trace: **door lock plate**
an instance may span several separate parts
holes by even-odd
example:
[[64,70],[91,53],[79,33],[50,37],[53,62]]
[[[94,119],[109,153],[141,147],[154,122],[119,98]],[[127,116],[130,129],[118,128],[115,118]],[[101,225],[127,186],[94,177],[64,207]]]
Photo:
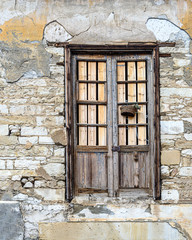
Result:
[[112,149],[113,152],[120,152],[120,146],[113,146]]

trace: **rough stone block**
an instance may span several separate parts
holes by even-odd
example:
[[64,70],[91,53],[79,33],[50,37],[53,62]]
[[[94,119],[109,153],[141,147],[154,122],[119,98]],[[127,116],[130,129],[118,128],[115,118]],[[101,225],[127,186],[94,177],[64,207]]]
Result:
[[0,145],[13,145],[18,143],[17,137],[15,136],[0,136]]
[[55,129],[57,130],[53,130],[51,133],[51,137],[56,144],[60,144],[64,146],[68,145],[67,144],[67,140],[66,131],[65,129]]
[[21,130],[21,135],[24,136],[29,136],[33,135],[37,136],[42,135],[47,135],[47,129],[43,127],[35,127],[37,128],[29,127],[22,127]]
[[57,148],[59,149],[55,149],[54,152],[54,156],[60,157],[64,157],[65,153],[65,149],[63,148]]
[[192,149],[186,149],[182,151],[181,154],[184,155],[188,155],[192,156]]
[[184,126],[183,121],[161,121],[161,134],[179,134],[184,132]]
[[0,125],[0,136],[7,136],[9,134],[9,130],[8,125]]
[[161,166],[161,176],[164,177],[168,177],[170,172],[169,169],[169,167],[167,166]]
[[37,144],[38,142],[38,137],[19,137],[19,143],[22,144],[27,144],[25,143],[29,142],[33,144]]
[[0,104],[0,113],[4,114],[8,114],[8,109],[6,105]]
[[24,115],[25,111],[25,106],[23,105],[19,106],[11,106],[10,109],[10,114],[15,115]]
[[5,165],[7,165],[6,169],[13,169],[13,161],[11,160],[7,160],[7,164]]
[[190,141],[191,139],[192,141],[192,133],[188,134],[184,134],[185,139]]
[[39,137],[39,144],[54,144],[54,142],[51,137]]
[[176,202],[179,200],[179,194],[177,190],[173,189],[169,190],[162,190],[162,200],[164,201],[168,201],[170,200]]
[[0,226],[1,240],[23,240],[24,238],[24,226],[22,214],[20,210],[19,203],[13,202],[12,203],[8,202],[0,202]]
[[192,89],[190,88],[162,88],[161,87],[160,92],[161,97],[169,97],[174,95],[180,97],[178,98],[184,97],[182,98],[191,97],[192,95]]
[[19,160],[15,160],[15,168],[18,169],[28,169],[33,170],[38,168],[40,163],[39,161],[35,160],[32,159],[34,158],[28,157],[24,158],[20,158]]
[[181,169],[180,167],[179,174],[180,176],[189,177],[191,177],[192,175],[192,167],[182,167]]
[[50,163],[48,164],[43,166],[43,169],[51,176],[59,176],[64,175],[64,164],[56,163]]
[[36,194],[42,197],[44,200],[49,201],[64,201],[65,195],[64,189],[54,189],[46,188],[42,188],[40,189],[36,189],[34,190],[35,194]]
[[0,160],[0,169],[5,169],[5,161],[4,160]]
[[180,151],[176,150],[169,150],[167,151],[162,151],[161,154],[161,164],[164,165],[176,165],[180,163]]

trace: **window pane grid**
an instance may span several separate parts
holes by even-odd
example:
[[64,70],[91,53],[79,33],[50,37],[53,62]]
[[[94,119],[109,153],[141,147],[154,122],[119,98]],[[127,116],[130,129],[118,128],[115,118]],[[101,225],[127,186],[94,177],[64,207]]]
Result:
[[[146,61],[124,61],[122,62],[117,62],[117,95],[118,103],[117,101],[118,109],[118,119],[119,141],[119,145],[148,145],[148,117],[147,110],[148,112],[147,91],[147,82],[146,65]],[[126,115],[127,116],[121,115],[121,106],[128,106],[137,107],[136,113],[132,116]]]
[[77,127],[78,141],[78,145],[91,146],[106,146],[107,131],[106,116],[107,111],[106,92],[106,62],[98,61],[78,61],[77,74],[77,92],[78,96],[77,105]]

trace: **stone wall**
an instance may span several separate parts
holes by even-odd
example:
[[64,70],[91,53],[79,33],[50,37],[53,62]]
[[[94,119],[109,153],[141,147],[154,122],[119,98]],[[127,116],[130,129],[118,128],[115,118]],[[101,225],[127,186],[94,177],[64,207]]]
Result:
[[[9,231],[11,225],[0,224],[0,232],[4,232],[3,239],[22,239],[31,240],[44,239],[62,239],[69,226],[65,223],[70,222],[72,230],[76,228],[75,222],[125,222],[125,229],[129,229],[130,234],[142,230],[146,232],[145,239],[156,239],[156,234],[149,229],[158,229],[161,239],[192,239],[192,148],[192,109],[191,105],[192,91],[192,66],[191,62],[192,50],[191,36],[192,32],[191,17],[191,1],[169,1],[158,0],[144,1],[105,1],[101,0],[93,1],[80,0],[66,1],[22,1],[2,0],[0,4],[1,12],[0,25],[0,214],[0,221],[10,223],[15,231]],[[65,93],[64,88],[64,66],[58,66],[56,62],[64,62],[64,49],[47,46],[47,41],[55,42],[66,41],[73,43],[104,44],[108,43],[112,44],[143,41],[176,42],[176,47],[160,47],[160,53],[170,53],[172,57],[160,58],[161,134],[161,201],[143,200],[132,201],[122,198],[80,197],[75,199],[70,203],[65,202],[65,139],[61,142],[55,140],[54,135],[55,131],[65,132],[64,125],[65,121],[64,110]],[[96,233],[99,227],[87,224],[81,225],[83,236],[90,226]],[[107,226],[119,229],[116,224]],[[134,235],[136,239],[140,239],[139,235]],[[57,235],[62,230],[64,234]],[[138,221],[142,223],[134,225]],[[170,232],[169,238],[166,235]]]

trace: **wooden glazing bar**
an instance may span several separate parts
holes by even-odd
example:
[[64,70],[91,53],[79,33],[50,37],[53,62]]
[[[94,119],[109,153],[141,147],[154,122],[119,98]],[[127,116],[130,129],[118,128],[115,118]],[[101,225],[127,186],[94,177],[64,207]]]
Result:
[[101,100],[101,102],[97,101],[80,101],[82,100],[76,102],[78,103],[76,104],[81,105],[107,105],[107,102],[105,101],[102,102]]
[[[145,83],[148,81],[146,80],[138,80],[140,81],[132,80],[128,80],[128,82],[126,82],[127,84],[136,83]],[[126,83],[124,81],[118,81],[117,84],[119,84]]]
[[77,123],[78,126],[88,126],[92,127],[90,126],[94,127],[99,126],[97,127],[102,127],[106,128],[107,126],[107,124],[91,124],[87,123],[89,124]]
[[145,123],[141,124],[143,123],[139,124],[141,123],[129,124],[130,123],[126,124],[118,124],[119,127],[123,127],[127,126],[131,127],[142,126],[147,126],[149,125]]
[[[137,84],[138,90],[138,95],[137,97],[139,102],[147,101],[146,100],[146,84],[144,83],[139,83]],[[143,79],[145,79],[146,75],[146,66],[145,61],[142,61],[137,63],[138,69],[138,80]],[[145,145],[146,143],[146,128],[144,127],[139,127],[138,130],[138,145]],[[138,110],[138,123],[146,123],[146,106],[140,106],[141,108],[142,109]]]
[[[81,83],[93,83],[97,84],[102,83],[106,83],[106,81],[94,80],[79,80],[76,82]],[[98,81],[99,81],[99,82],[98,83]]]
[[[98,62],[98,83],[99,81],[98,88],[98,101],[104,101],[105,99],[105,94],[106,96],[105,89],[105,85],[101,83],[106,82],[106,62]],[[103,127],[99,127],[98,130],[98,145],[102,146],[106,145],[107,131],[107,129]],[[100,106],[102,105],[98,106],[98,124],[106,124],[106,106]]]
[[[128,74],[127,78],[128,80],[129,85],[128,86],[128,102],[136,102],[136,84],[134,83],[132,84],[129,82],[133,82],[130,80],[134,80],[136,83],[136,75],[135,62],[127,62]],[[128,131],[128,145],[136,145],[136,128],[129,128]],[[132,124],[136,124],[136,115],[133,117],[128,117],[128,124]],[[128,125],[130,126],[132,125]]]
[[[117,81],[120,81],[124,83],[122,84],[118,84],[117,97],[118,102],[125,102],[126,95],[125,90],[125,62],[118,62],[117,65]],[[126,145],[126,128],[119,128],[119,145]],[[120,124],[124,124],[126,123],[126,119],[125,117],[121,115],[120,107],[118,107],[118,123]]]
[[[78,105],[78,117],[79,123],[87,123],[87,105]],[[78,79],[86,79],[87,77],[87,63],[84,61],[78,61]],[[79,127],[79,145],[87,145],[87,127]],[[79,100],[87,100],[87,84],[82,83],[78,85],[79,89]]]
[[145,105],[148,103],[146,102],[129,102],[127,103],[123,102],[119,102],[118,105],[132,105],[136,104],[141,105]]
[[[96,105],[88,105],[88,123],[91,124],[96,124]],[[88,127],[88,145],[92,145],[95,146],[96,144],[96,127]],[[96,62],[90,62],[89,60],[88,65],[88,80],[96,80]],[[88,85],[88,100],[92,101],[96,101],[96,85],[95,83],[91,83],[89,84]]]

